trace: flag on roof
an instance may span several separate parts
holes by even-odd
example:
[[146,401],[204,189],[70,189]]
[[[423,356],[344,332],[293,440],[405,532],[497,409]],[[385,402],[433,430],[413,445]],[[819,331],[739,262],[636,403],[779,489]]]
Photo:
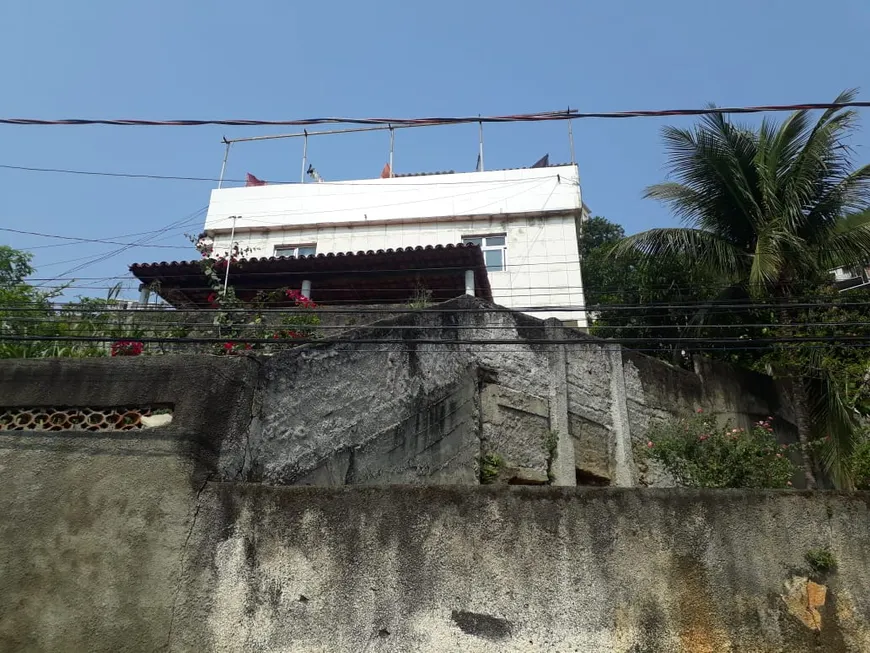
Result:
[[394,175],[392,175],[392,171],[389,163],[387,163],[382,170],[381,175],[380,173],[380,178],[390,178]]
[[258,178],[250,173],[246,173],[246,187],[253,186],[263,186],[267,184],[267,182]]
[[531,166],[531,168],[543,168],[549,166],[549,154],[545,154],[545,155]]

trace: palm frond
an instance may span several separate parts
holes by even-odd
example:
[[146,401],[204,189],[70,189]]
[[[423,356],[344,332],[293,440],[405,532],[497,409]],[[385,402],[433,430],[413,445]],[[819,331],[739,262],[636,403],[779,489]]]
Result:
[[693,131],[671,127],[663,129],[663,137],[668,153],[670,171],[679,183],[691,193],[684,192],[675,205],[673,197],[663,196],[660,187],[648,188],[644,196],[663,200],[677,210],[686,225],[706,229],[732,241],[747,242],[751,240],[755,221],[759,218],[760,214],[754,191],[754,176],[753,161],[756,151],[756,139],[751,132],[732,126],[719,113],[709,117],[708,124],[700,126]]
[[870,263],[870,222],[839,233],[827,240],[818,255],[822,268],[829,270],[840,267],[847,267],[855,265]]
[[814,377],[803,380],[808,384],[809,396],[815,399],[810,409],[810,413],[815,439],[821,442],[821,461],[826,471],[834,482],[835,486],[842,489],[850,489],[853,483],[852,472],[849,463],[851,456],[861,439],[861,434],[856,417],[846,404],[839,386],[826,372]]
[[743,251],[726,240],[713,233],[699,229],[681,228],[658,228],[639,233],[628,237],[616,244],[612,250],[613,256],[637,255],[642,264],[659,257],[670,257],[685,256],[716,273],[728,278],[738,278],[747,272],[749,260]]

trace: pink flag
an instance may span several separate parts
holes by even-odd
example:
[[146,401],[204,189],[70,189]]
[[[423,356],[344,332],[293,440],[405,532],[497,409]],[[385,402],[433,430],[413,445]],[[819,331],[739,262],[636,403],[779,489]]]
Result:
[[246,175],[246,186],[263,186],[267,184],[267,182],[258,178],[248,172]]
[[383,178],[390,178],[392,177],[392,173],[391,168],[389,163],[387,163],[382,170],[380,177]]

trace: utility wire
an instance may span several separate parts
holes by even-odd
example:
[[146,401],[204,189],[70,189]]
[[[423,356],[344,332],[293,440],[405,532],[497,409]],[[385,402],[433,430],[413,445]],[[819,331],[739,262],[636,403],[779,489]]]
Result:
[[[467,308],[423,308],[397,307],[383,304],[367,305],[354,304],[350,306],[319,305],[314,311],[320,313],[366,313],[419,314],[514,313],[557,312],[599,312],[603,310],[615,310],[632,311],[658,309],[689,309],[712,308],[729,311],[752,311],[760,309],[792,310],[797,309],[858,307],[870,307],[870,301],[858,302],[829,302],[819,302],[744,304],[727,304],[693,303],[682,304],[570,305],[511,307],[510,308],[499,306]],[[259,313],[292,312],[292,308],[203,308],[192,309],[199,313]],[[17,304],[3,307],[2,311],[26,311],[42,305],[37,302]],[[182,313],[184,309],[160,309],[138,308],[132,312],[140,313],[155,311],[163,313],[169,310],[178,310]],[[87,310],[99,312],[131,311],[127,309],[100,307]],[[53,304],[59,308],[67,307],[74,308],[81,306],[75,302]],[[311,309],[294,309],[300,311],[310,312]]]
[[19,234],[50,238],[74,241],[80,243],[84,242],[91,243],[98,243],[128,246],[132,247],[137,246],[153,248],[178,249],[182,249],[191,250],[190,246],[177,246],[150,244],[142,245],[135,243],[125,243],[111,240],[75,237],[14,229],[0,227],[0,231],[15,233]]
[[[30,172],[64,174],[118,178],[157,180],[169,180],[207,182],[221,182],[225,184],[246,184],[248,180],[240,179],[152,174],[144,173],[123,173],[60,168],[50,168],[0,164],[0,169]],[[394,176],[392,180],[400,180],[412,191],[416,185],[432,186],[443,185],[454,186],[472,184],[498,184],[511,183],[516,180],[470,180],[434,181],[431,177],[448,176],[455,174],[463,174],[452,172],[448,174],[436,173],[429,175],[425,174],[410,176]],[[383,181],[326,181],[318,182],[320,186],[374,186],[383,187]],[[292,180],[269,180],[269,185],[280,184],[300,184],[299,179]],[[425,177],[425,181],[417,179]]]
[[838,103],[810,103],[729,107],[712,107],[685,109],[645,110],[606,112],[583,112],[567,110],[505,115],[413,118],[376,118],[322,117],[282,120],[238,119],[192,119],[170,120],[120,119],[80,119],[0,118],[0,124],[44,126],[69,126],[92,125],[125,126],[200,126],[210,125],[231,126],[307,126],[331,124],[385,125],[417,127],[454,124],[538,122],[592,118],[605,119],[706,115],[717,114],[742,114],[806,110],[819,110],[870,107],[870,101],[851,101]]

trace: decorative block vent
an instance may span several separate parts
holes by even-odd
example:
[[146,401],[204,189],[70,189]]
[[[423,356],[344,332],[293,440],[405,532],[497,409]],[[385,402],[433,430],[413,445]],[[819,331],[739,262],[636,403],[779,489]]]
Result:
[[4,408],[0,407],[0,432],[5,431],[130,431],[168,425],[172,420],[172,410],[167,407],[125,407],[91,408],[24,407]]

